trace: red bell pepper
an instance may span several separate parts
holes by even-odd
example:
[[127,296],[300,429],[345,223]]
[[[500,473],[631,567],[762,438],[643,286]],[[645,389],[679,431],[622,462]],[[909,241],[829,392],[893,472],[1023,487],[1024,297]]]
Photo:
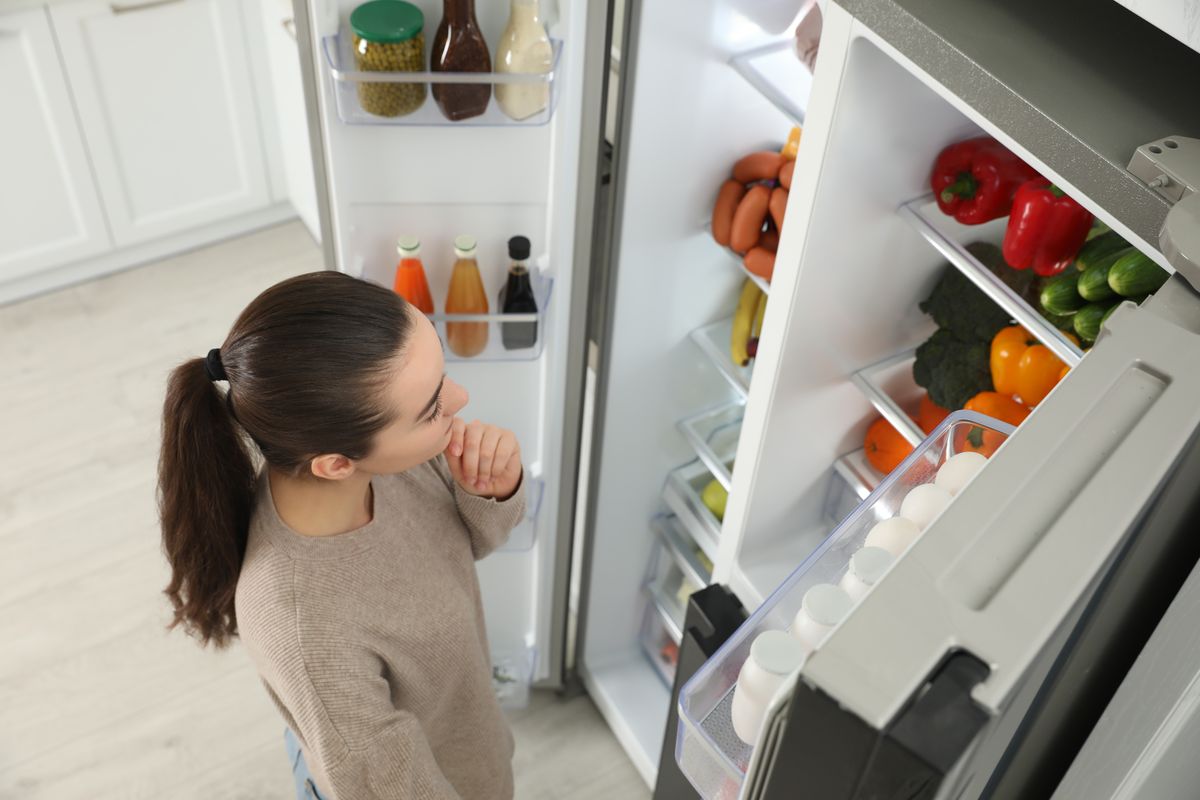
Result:
[[1038,176],[1037,172],[991,137],[983,136],[952,144],[941,151],[935,161],[931,176],[931,186],[941,211],[968,225],[980,224],[1009,214],[1015,192],[1022,183]]
[[1047,276],[1058,274],[1070,264],[1085,241],[1093,221],[1093,215],[1043,177],[1025,182],[1017,191],[1002,246],[1003,256],[1011,267],[1022,270],[1032,266],[1036,275]]

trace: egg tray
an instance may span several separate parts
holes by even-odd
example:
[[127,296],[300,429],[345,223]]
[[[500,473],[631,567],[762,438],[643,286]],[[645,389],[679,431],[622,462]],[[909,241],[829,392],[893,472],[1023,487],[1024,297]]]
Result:
[[845,572],[851,557],[862,547],[869,531],[878,522],[898,515],[903,501],[912,488],[932,482],[940,466],[952,456],[975,447],[987,432],[986,443],[993,447],[999,446],[1014,430],[1012,426],[974,412],[956,411],[951,414],[834,529],[824,542],[814,550],[680,690],[676,758],[684,774],[705,800],[726,797],[743,782],[752,749],[732,734],[729,711],[733,688],[755,638],[766,630],[788,630],[807,590],[819,583],[837,584]]

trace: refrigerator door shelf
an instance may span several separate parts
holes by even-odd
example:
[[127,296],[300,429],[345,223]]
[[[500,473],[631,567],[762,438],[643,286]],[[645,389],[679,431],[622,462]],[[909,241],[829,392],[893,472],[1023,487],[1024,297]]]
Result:
[[730,344],[732,332],[733,318],[731,317],[704,326],[693,331],[690,335],[692,340],[700,349],[743,400],[748,394],[753,368],[749,366],[734,365],[730,355]]
[[705,554],[711,562],[715,562],[718,553],[722,524],[703,502],[702,493],[706,485],[713,480],[712,474],[702,461],[695,460],[670,472],[662,496],[666,504],[675,515],[680,525]]
[[708,586],[711,582],[712,565],[703,551],[693,542],[689,533],[682,526],[674,515],[662,514],[654,518],[652,526],[669,553],[672,559],[690,583],[700,588]]
[[493,651],[491,655],[493,691],[501,707],[508,710],[523,709],[528,703],[530,686],[536,659],[536,648],[527,647]]
[[[445,350],[445,361],[450,362],[460,362],[525,361],[537,359],[543,351],[545,334],[548,329],[547,318],[552,295],[554,280],[539,270],[531,269],[530,274],[538,309],[537,313],[509,314],[495,312],[486,314],[456,314],[436,313],[429,316],[443,342],[447,343],[447,325],[462,324],[479,324],[488,326],[487,346],[477,355],[468,357],[459,356],[448,345]],[[524,329],[529,324],[536,324],[536,332],[532,346],[510,349],[506,346],[504,334],[506,325],[519,325]],[[524,330],[520,340],[524,341]]]
[[855,384],[881,415],[888,420],[899,433],[915,446],[925,440],[925,436],[907,409],[916,409],[923,391],[914,381],[912,369],[915,358],[915,350],[907,350],[862,369],[853,374],[852,379]]
[[1083,351],[966,249],[967,244],[984,240],[1000,247],[1009,218],[1005,217],[980,225],[963,225],[940,211],[932,195],[927,195],[904,204],[899,211],[899,216],[1014,319],[1070,367],[1078,364],[1083,355]]
[[794,38],[790,36],[784,40],[738,54],[730,59],[731,66],[790,121],[796,125],[803,125],[813,80],[813,75],[797,55]]
[[639,640],[642,651],[656,673],[668,688],[673,686],[680,645],[678,640],[674,639],[652,599],[647,598]]
[[911,488],[932,482],[940,465],[963,449],[972,433],[980,428],[992,432],[998,445],[1013,431],[1012,426],[972,412],[958,410],[947,417],[826,539],[771,595],[706,664],[681,689],[679,703],[680,723],[677,746],[682,770],[704,798],[720,797],[730,776],[740,785],[748,767],[752,750],[733,734],[729,713],[737,677],[755,638],[766,630],[789,630],[808,590],[819,583],[838,584],[852,556],[863,544],[874,525],[897,514]]
[[744,411],[744,403],[737,402],[706,411],[679,421],[677,427],[715,477],[727,491],[732,487],[732,474],[731,465],[736,454]]
[[526,552],[532,548],[537,538],[538,519],[545,488],[544,481],[531,475],[527,468],[524,480],[526,484],[525,488],[526,516],[512,531],[507,542],[496,552]]
[[[338,116],[343,123],[354,125],[444,126],[533,127],[543,126],[552,119],[558,97],[558,74],[563,44],[558,40],[552,40],[553,54],[550,71],[542,74],[357,71],[352,50],[352,38],[346,31],[336,35],[324,36],[321,42],[325,65],[333,86]],[[415,112],[395,117],[376,116],[363,109],[359,99],[359,86],[366,83],[431,84],[539,85],[548,87],[548,102],[545,109],[526,119],[514,120],[503,113],[493,97],[483,115],[460,121],[451,121],[444,116],[428,91],[422,105]]]

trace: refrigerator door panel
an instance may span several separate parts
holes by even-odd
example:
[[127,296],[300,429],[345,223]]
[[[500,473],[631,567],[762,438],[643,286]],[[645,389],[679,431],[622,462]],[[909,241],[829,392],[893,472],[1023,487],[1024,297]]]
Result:
[[[606,39],[605,16],[581,3],[561,3],[556,14],[547,14],[551,36],[563,42],[555,77],[558,99],[549,123],[540,126],[350,125],[339,117],[335,82],[322,53],[322,37],[348,32],[348,17],[361,0],[295,0],[296,30],[300,43],[327,266],[391,287],[399,235],[417,235],[436,310],[442,310],[454,258],[451,240],[464,232],[477,237],[480,269],[493,312],[508,268],[506,241],[518,233],[532,239],[534,265],[553,282],[552,294],[539,312],[540,350],[524,361],[490,360],[508,354],[496,347],[474,360],[447,358],[447,373],[469,390],[472,400],[461,416],[482,419],[514,431],[520,440],[527,475],[545,484],[533,545],[528,550],[500,552],[478,565],[490,639],[495,653],[527,652],[535,658],[534,681],[560,686],[564,667],[567,591],[582,382],[582,334],[588,279],[592,208],[581,200],[594,194],[595,166],[601,129],[593,114],[605,67],[593,55]],[[476,15],[486,40],[494,47],[508,19],[508,3],[476,3]],[[437,0],[414,0],[425,16],[426,58],[443,9]]]

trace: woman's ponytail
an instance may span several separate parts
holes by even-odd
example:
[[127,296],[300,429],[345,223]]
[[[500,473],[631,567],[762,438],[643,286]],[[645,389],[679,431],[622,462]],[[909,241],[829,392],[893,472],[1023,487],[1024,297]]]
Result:
[[165,592],[175,609],[171,627],[181,626],[204,644],[226,645],[237,633],[235,591],[245,550],[256,482],[256,470],[224,396],[207,374],[204,359],[195,358],[182,364],[170,374],[164,406],[162,438],[158,472],[159,509],[164,551],[173,574]]

